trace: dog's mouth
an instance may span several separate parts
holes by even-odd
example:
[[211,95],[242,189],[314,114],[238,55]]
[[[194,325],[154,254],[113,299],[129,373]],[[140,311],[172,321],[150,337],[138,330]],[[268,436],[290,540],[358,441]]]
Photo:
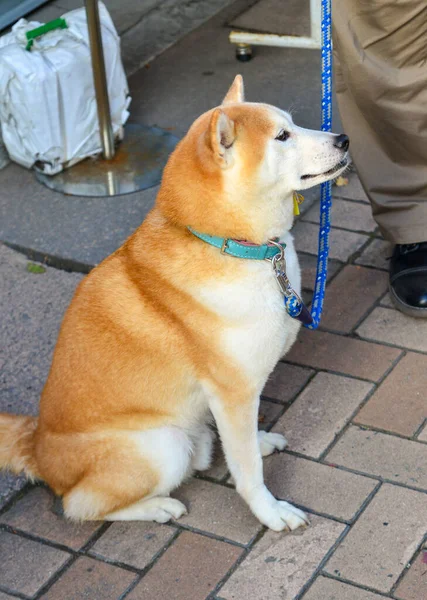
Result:
[[307,180],[312,178],[323,177],[328,177],[332,176],[339,171],[344,168],[348,165],[348,161],[347,157],[345,157],[337,164],[332,168],[325,172],[317,174],[308,174],[301,176],[301,180]]

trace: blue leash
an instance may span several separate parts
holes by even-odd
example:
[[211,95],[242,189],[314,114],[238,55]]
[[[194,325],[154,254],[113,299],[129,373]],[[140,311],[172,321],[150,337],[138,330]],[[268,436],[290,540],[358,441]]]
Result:
[[[322,313],[327,279],[329,247],[329,238],[331,218],[332,195],[331,191],[332,183],[328,181],[321,184],[320,227],[319,233],[317,269],[311,314],[313,322],[309,324],[303,323],[309,329],[318,329]],[[322,114],[322,120],[321,131],[331,132],[332,116],[332,52],[331,29],[331,0],[322,0],[321,33],[322,38],[321,53],[321,68],[322,98],[321,102]]]

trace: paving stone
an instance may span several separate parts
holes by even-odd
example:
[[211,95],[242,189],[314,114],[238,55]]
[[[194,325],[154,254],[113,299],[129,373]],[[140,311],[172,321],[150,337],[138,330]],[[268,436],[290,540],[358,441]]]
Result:
[[381,300],[379,305],[390,308],[394,308],[389,292],[387,292]]
[[43,488],[37,487],[31,490],[5,513],[0,518],[0,522],[5,523],[12,527],[69,547],[77,551],[87,543],[96,530],[101,526],[99,522],[88,522],[77,524],[67,520],[63,517],[57,515],[52,511],[54,499],[53,495]]
[[171,539],[175,535],[176,530],[168,526],[152,522],[115,522],[108,529],[97,541],[90,551],[91,554],[98,556],[107,560],[124,563],[139,569],[143,569],[149,564]]
[[13,597],[9,595],[2,592],[0,592],[0,600],[12,600],[17,597],[13,596]]
[[314,372],[312,370],[286,364],[279,362],[270,376],[261,395],[286,403],[291,401],[307,382]]
[[42,597],[43,600],[93,600],[97,599],[108,600],[116,600],[121,597],[124,593],[135,580],[137,576],[133,573],[118,567],[87,557],[80,557]]
[[427,442],[427,422],[419,434],[417,438],[418,440],[422,441]]
[[125,600],[204,600],[240,557],[243,552],[241,548],[196,534],[184,531],[179,537],[129,595]]
[[318,373],[310,383],[275,425],[273,431],[283,433],[288,441],[288,449],[313,457],[318,458],[322,453],[333,441],[336,436],[350,419],[353,413],[362,402],[373,387],[370,383],[354,379],[326,373]]
[[[367,233],[374,232],[377,227],[377,225],[372,216],[372,211],[370,205],[339,199],[335,199],[332,204],[331,218],[331,222],[334,227],[344,228],[350,230]],[[304,216],[302,220],[314,223],[319,223],[320,219],[320,203],[316,203]]]
[[275,403],[264,400],[261,400],[260,404],[258,420],[258,428],[261,430],[268,430],[276,420],[281,411],[283,410],[283,406]]
[[361,410],[353,421],[376,428],[387,430],[411,437],[417,431],[427,417],[427,402],[426,398],[427,380],[427,356],[408,352],[383,382],[368,402]]
[[313,294],[311,291],[302,290],[301,294],[301,298],[303,302],[307,308],[310,308],[312,300]]
[[223,600],[240,600],[244,598],[260,600],[273,600],[294,599],[297,594],[307,582],[321,561],[336,541],[345,528],[342,524],[319,517],[312,516],[310,527],[304,530],[298,530],[291,534],[277,533],[269,530],[265,534],[225,584],[218,594]]
[[206,481],[194,479],[181,487],[172,495],[180,500],[187,506],[189,514],[179,519],[179,524],[190,526],[202,531],[208,532],[224,538],[244,544],[248,544],[261,529],[261,524],[253,515],[244,501],[235,490],[230,488]]
[[264,476],[267,486],[276,497],[321,513],[346,520],[351,520],[368,496],[378,483],[370,479],[312,461],[285,453],[276,453],[264,459]]
[[[302,275],[302,289],[313,291],[316,279],[317,265],[317,257],[309,254],[299,253],[298,257]],[[342,266],[341,262],[334,260],[329,260],[328,265],[327,282],[331,279]]]
[[333,449],[328,454],[326,458],[328,463],[338,464],[358,471],[382,477],[388,480],[427,490],[427,445],[374,431],[365,430],[354,426],[349,428]]
[[374,238],[355,261],[355,263],[389,271],[389,259],[392,255],[393,247],[391,243],[382,239]]
[[352,265],[347,265],[337,276],[327,288],[325,300],[325,306],[321,323],[322,327],[344,333],[350,333],[360,320],[386,290],[388,285],[388,275],[384,272]]
[[320,331],[311,331],[302,328],[296,341],[286,359],[291,362],[319,369],[329,370],[352,376],[376,381],[382,377],[401,353],[398,349],[372,344],[359,340]]
[[320,576],[310,588],[303,598],[305,600],[383,600],[384,596],[376,594],[336,580]]
[[1,585],[13,592],[31,596],[35,595],[40,589],[64,564],[71,556],[67,553],[5,531],[0,531],[0,579]]
[[369,200],[362,186],[359,178],[357,173],[349,173],[344,175],[349,181],[348,185],[342,186],[338,186],[336,185],[332,187],[332,196],[335,198],[345,198],[345,199],[362,201],[369,204]]
[[[332,226],[330,234],[330,258],[345,262],[370,239],[365,235],[361,234],[334,228]],[[292,231],[294,235],[296,250],[312,254],[317,255],[317,250],[319,227],[314,224],[300,221],[297,222]]]
[[418,554],[418,556],[404,576],[397,588],[394,595],[401,600],[419,600],[423,598],[427,598],[427,554],[425,550]]
[[391,344],[410,349],[427,352],[427,322],[423,319],[415,319],[405,315],[399,311],[378,307],[373,311],[357,330],[357,334],[363,338]]
[[389,592],[408,563],[422,539],[427,527],[427,495],[397,486],[384,485],[358,520],[326,565],[326,572],[385,593]]

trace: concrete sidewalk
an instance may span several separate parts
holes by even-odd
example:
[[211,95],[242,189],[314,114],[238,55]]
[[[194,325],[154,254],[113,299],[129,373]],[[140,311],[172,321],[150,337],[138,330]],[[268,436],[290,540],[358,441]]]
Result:
[[[319,332],[302,331],[291,353],[277,367],[263,393],[259,427],[284,433],[290,443],[285,452],[264,459],[266,483],[277,497],[291,501],[310,513],[311,527],[291,534],[275,534],[260,525],[235,493],[220,448],[211,471],[189,481],[174,494],[189,507],[188,517],[166,525],[147,523],[102,523],[70,524],[57,515],[52,495],[44,486],[33,486],[15,477],[0,475],[0,600],[12,598],[66,600],[206,600],[422,600],[427,598],[427,435],[427,322],[407,318],[392,308],[387,290],[388,245],[381,239],[355,172],[347,186],[335,187],[329,284],[324,317]],[[270,102],[284,107],[299,106],[294,118],[299,124],[316,127],[319,120],[318,52],[261,48],[253,62],[239,65],[227,41],[228,23],[252,3],[239,0],[184,38],[130,78],[134,121],[171,129],[179,136],[201,112],[220,102],[236,71],[244,72],[249,100]],[[92,200],[60,196],[40,186],[30,173],[13,164],[0,171],[0,239],[57,265],[81,271],[88,270],[118,246],[141,221],[155,198],[156,189],[120,198]],[[39,395],[45,380],[61,319],[82,274],[32,263],[25,255],[0,245],[0,411],[36,414]],[[293,229],[303,268],[303,285],[308,298],[313,284],[318,226],[318,206],[314,205],[301,216]]]

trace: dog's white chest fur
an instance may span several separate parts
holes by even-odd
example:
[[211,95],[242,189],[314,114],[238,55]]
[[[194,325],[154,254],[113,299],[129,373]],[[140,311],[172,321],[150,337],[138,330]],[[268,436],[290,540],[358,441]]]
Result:
[[[236,281],[226,285],[221,284],[214,288],[210,288],[203,293],[203,302],[218,314],[227,324],[222,335],[223,349],[233,362],[239,363],[246,375],[254,386],[262,388],[269,374],[277,362],[288,350],[294,342],[300,326],[300,322],[288,316],[285,310],[283,296],[278,287],[271,264],[267,261],[248,260],[245,266],[244,275]],[[301,285],[300,271],[291,233],[287,233],[283,240],[287,245],[285,252],[288,276],[295,291],[299,294]]]

